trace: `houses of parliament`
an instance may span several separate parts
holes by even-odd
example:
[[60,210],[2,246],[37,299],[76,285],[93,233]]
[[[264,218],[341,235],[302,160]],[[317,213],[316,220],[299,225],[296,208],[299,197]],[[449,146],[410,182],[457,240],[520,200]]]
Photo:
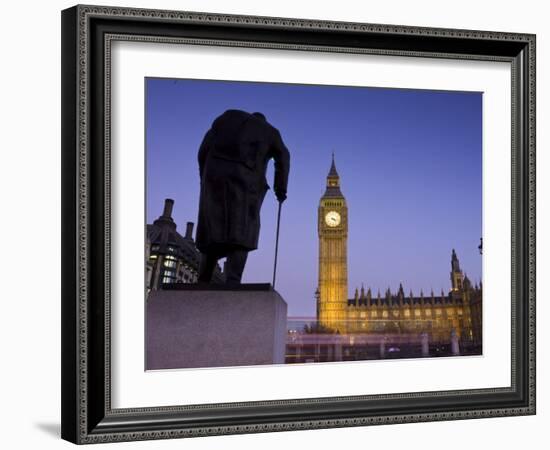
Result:
[[379,290],[374,294],[371,288],[357,287],[352,298],[348,297],[347,255],[348,233],[348,208],[340,184],[340,179],[333,156],[332,162],[326,181],[326,190],[320,201],[318,209],[318,229],[319,247],[318,286],[316,292],[317,320],[320,328],[323,332],[342,334],[415,335],[428,334],[430,342],[449,342],[452,336],[456,336],[464,347],[481,348],[482,285],[473,286],[468,277],[464,276],[455,250],[451,250],[450,271],[450,290],[446,293],[422,292],[418,295],[413,295],[412,291],[406,293],[402,285],[393,293],[388,288],[382,295]]

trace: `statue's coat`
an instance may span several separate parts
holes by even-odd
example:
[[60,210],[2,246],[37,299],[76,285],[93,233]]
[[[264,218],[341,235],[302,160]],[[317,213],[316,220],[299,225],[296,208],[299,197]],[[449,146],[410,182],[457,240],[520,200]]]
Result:
[[198,158],[201,182],[199,212],[196,239],[197,248],[204,253],[214,252],[222,256],[233,248],[238,247],[249,251],[257,248],[260,228],[260,210],[266,193],[269,188],[266,178],[267,165],[270,159],[274,159],[275,167],[274,190],[277,195],[286,195],[290,161],[289,153],[281,138],[279,131],[262,118],[240,110],[229,110],[214,120],[211,128],[206,134],[200,147]]

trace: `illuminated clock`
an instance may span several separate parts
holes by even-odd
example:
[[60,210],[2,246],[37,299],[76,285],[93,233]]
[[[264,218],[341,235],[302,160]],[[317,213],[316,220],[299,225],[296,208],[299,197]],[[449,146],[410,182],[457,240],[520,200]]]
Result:
[[330,227],[336,227],[340,224],[341,220],[341,217],[339,213],[335,211],[330,211],[325,215],[325,220],[326,224]]

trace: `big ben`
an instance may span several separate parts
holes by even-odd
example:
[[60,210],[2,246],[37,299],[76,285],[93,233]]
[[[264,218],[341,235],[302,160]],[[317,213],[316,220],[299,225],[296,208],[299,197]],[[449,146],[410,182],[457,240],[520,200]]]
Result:
[[346,311],[348,295],[347,266],[348,211],[345,199],[340,188],[340,179],[335,164],[333,154],[332,163],[327,177],[325,194],[321,197],[318,210],[319,262],[317,306],[318,322],[323,326],[335,331],[345,332]]

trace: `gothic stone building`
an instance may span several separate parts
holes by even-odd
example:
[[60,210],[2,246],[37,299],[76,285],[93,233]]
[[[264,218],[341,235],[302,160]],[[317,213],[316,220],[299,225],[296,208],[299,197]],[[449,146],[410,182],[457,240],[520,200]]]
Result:
[[[173,199],[166,199],[163,212],[153,223],[147,225],[146,254],[146,281],[148,291],[162,289],[163,285],[173,283],[197,283],[200,253],[196,247],[193,237],[193,222],[187,222],[185,236],[180,235],[177,231],[177,227],[172,217],[174,203]],[[218,266],[215,271],[213,281],[223,283],[223,274]]]
[[412,292],[405,293],[402,284],[394,294],[388,288],[382,296],[379,291],[375,296],[370,289],[356,289],[354,298],[348,299],[347,260],[348,208],[340,187],[340,180],[333,157],[332,162],[327,178],[326,190],[320,201],[318,209],[319,261],[319,274],[318,287],[316,292],[318,325],[322,331],[342,334],[359,333],[365,334],[404,335],[420,335],[427,332],[430,342],[450,342],[452,334],[456,334],[460,340],[462,347],[481,348],[481,316],[482,286],[473,286],[468,278],[463,275],[456,252],[452,249],[450,278],[451,290],[447,293],[425,295],[421,291],[419,296],[414,296]]

